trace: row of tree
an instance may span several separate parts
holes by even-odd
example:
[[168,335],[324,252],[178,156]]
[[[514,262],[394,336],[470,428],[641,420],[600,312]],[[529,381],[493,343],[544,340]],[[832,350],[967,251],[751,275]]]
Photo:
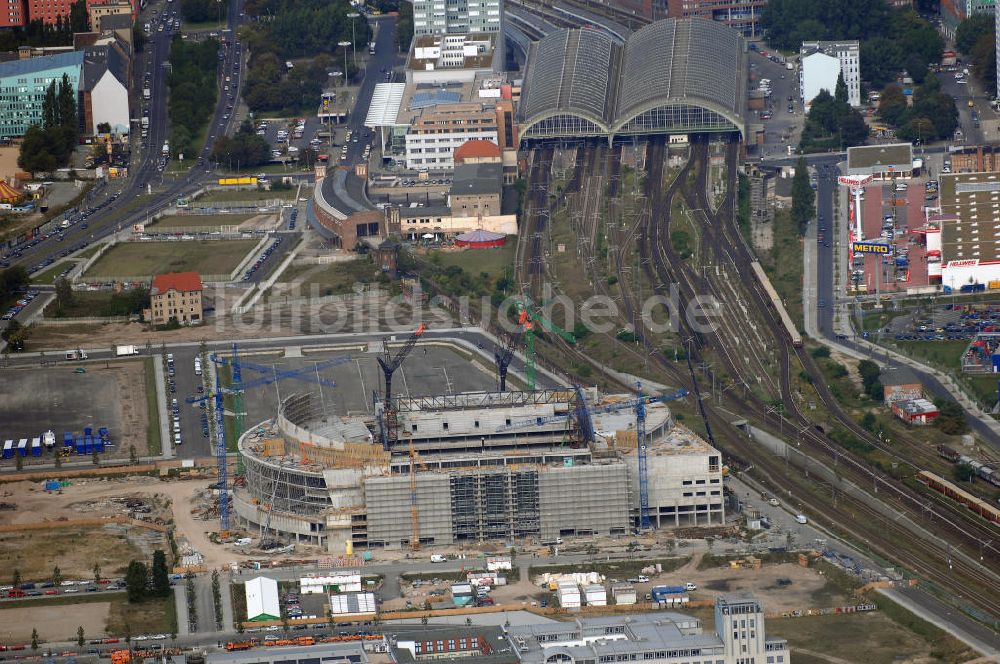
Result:
[[974,74],[987,90],[996,90],[997,72],[997,66],[995,54],[995,24],[993,13],[987,14],[976,14],[962,22],[956,30],[955,44],[958,51],[968,56]]
[[959,117],[952,96],[941,91],[939,81],[936,75],[931,74],[913,92],[912,105],[908,102],[899,85],[891,84],[882,90],[878,109],[879,117],[885,122],[897,128],[897,136],[903,140],[924,142],[950,138],[958,127]]
[[180,6],[181,10],[181,15],[184,21],[195,23],[212,22],[221,22],[227,17],[228,3],[221,0],[181,0]]
[[65,73],[58,84],[53,80],[47,88],[42,107],[42,126],[32,125],[25,134],[19,150],[18,165],[27,172],[50,172],[67,164],[71,155],[78,145],[79,131],[79,119],[76,102],[77,91]]
[[211,160],[219,164],[224,165],[231,169],[257,166],[268,162],[271,158],[271,146],[263,137],[257,135],[251,120],[244,120],[238,132],[232,136],[222,136],[217,139],[212,150]]
[[929,63],[937,62],[944,46],[943,40],[934,27],[913,10],[894,10],[883,0],[840,0],[834,3],[827,0],[771,0],[765,8],[761,20],[771,45],[783,49],[798,49],[802,42],[818,40],[861,40],[861,71],[873,87],[880,88],[893,80],[900,71],[906,70],[918,83],[922,81]]
[[843,77],[839,76],[833,97],[824,89],[812,100],[800,141],[800,151],[805,153],[832,150],[839,150],[864,143],[868,135],[869,131],[861,114],[848,103],[848,93]]
[[181,39],[179,35],[172,40],[170,56],[171,72],[168,78],[169,94],[168,114],[170,121],[170,148],[174,156],[182,154],[193,155],[197,149],[193,142],[211,118],[215,107],[218,91],[216,77],[218,69],[218,43],[214,40],[197,41]]

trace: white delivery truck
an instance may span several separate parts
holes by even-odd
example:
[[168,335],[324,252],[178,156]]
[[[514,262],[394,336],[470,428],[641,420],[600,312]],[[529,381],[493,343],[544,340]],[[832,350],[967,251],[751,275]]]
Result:
[[151,96],[151,90],[148,88],[144,88],[143,91],[143,98],[146,100],[150,100]]
[[122,345],[116,346],[115,353],[116,357],[129,356],[138,355],[139,353],[137,346],[133,345]]
[[65,360],[84,360],[88,359],[86,352],[80,349],[76,349],[74,350],[70,350],[65,352]]

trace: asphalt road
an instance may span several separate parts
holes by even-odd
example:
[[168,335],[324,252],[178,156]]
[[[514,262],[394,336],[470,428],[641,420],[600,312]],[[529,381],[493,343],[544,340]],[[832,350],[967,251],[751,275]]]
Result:
[[[66,249],[106,237],[172,204],[177,197],[196,189],[207,170],[194,168],[185,175],[174,180],[164,180],[160,169],[161,149],[169,134],[166,103],[170,41],[174,33],[165,30],[161,32],[154,26],[138,66],[134,68],[135,76],[133,88],[137,90],[140,98],[134,102],[137,118],[141,117],[141,91],[145,86],[151,89],[151,99],[148,106],[150,123],[145,149],[134,150],[128,179],[110,181],[106,186],[97,187],[88,201],[88,206],[101,209],[84,220],[80,220],[63,233],[64,237],[60,243],[57,233],[36,245],[19,248],[21,256],[13,257],[13,263],[31,266],[58,259]],[[226,130],[226,96],[220,96],[211,124],[203,155],[209,154],[216,138]],[[161,182],[165,183],[148,203],[115,220],[111,218],[150,185]],[[242,56],[242,48],[229,46],[222,64],[223,70],[231,72]],[[229,29],[235,29],[241,20],[241,0],[229,0]],[[138,22],[158,23],[150,17],[153,9],[159,9],[161,22],[164,2],[148,6]],[[56,220],[45,226],[44,230],[59,225]],[[150,85],[144,86],[144,77],[148,71]],[[140,146],[140,141],[134,140],[133,147]]]

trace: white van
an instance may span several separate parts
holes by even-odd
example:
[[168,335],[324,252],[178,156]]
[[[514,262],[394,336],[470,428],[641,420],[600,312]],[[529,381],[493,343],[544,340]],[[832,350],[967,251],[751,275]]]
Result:
[[795,519],[798,523],[802,524],[806,524],[808,522],[807,517],[801,514],[795,515]]
[[432,554],[430,558],[430,563],[442,563],[447,562],[446,556],[439,554]]

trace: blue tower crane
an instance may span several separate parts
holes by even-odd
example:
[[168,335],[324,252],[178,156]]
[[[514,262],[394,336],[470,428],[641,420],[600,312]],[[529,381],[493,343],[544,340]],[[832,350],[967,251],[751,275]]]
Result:
[[[213,354],[211,358],[216,364],[232,366],[232,386],[222,387],[218,371],[216,374],[214,391],[206,394],[187,397],[186,402],[192,404],[200,403],[210,399],[214,400],[217,444],[216,451],[218,471],[220,534],[227,538],[229,530],[229,515],[227,450],[224,423],[224,395],[234,395],[236,424],[235,434],[238,439],[242,432],[243,398],[245,390],[272,384],[281,380],[292,378],[318,383],[323,386],[334,387],[335,383],[312,374],[322,368],[329,368],[352,361],[351,356],[342,356],[299,369],[278,371],[274,368],[250,363],[243,363],[239,358],[236,344],[233,345],[231,358],[221,358]],[[248,368],[266,374],[249,382],[242,382],[242,368]]]

